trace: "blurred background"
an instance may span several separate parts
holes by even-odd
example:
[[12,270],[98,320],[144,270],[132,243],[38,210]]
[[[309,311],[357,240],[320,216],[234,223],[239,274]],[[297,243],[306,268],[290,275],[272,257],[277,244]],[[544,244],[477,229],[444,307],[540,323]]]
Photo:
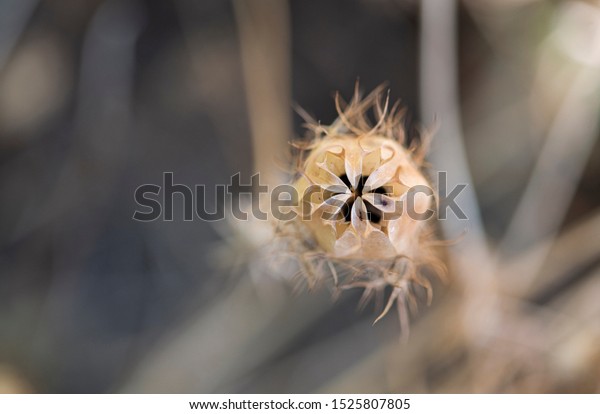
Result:
[[[352,0],[304,1],[266,0],[0,0],[0,391],[61,393],[144,392],[599,392],[600,386],[600,146],[597,139],[600,110],[600,2],[573,0]],[[430,160],[433,170],[448,170],[449,181],[469,183],[469,190],[458,199],[470,220],[438,223],[443,237],[460,241],[441,252],[449,267],[449,284],[436,283],[433,304],[413,314],[409,342],[401,344],[396,314],[373,326],[374,308],[356,309],[361,292],[347,291],[335,302],[328,291],[294,293],[290,284],[265,277],[247,266],[255,257],[253,230],[239,230],[224,223],[184,222],[181,213],[172,221],[134,222],[134,190],[143,183],[161,184],[163,172],[172,171],[177,184],[227,184],[232,174],[265,171],[293,137],[303,135],[302,119],[293,113],[294,102],[326,124],[335,120],[334,91],[350,98],[357,78],[366,93],[384,81],[408,109],[407,129],[438,125]],[[215,205],[214,195],[208,190],[208,205]]]

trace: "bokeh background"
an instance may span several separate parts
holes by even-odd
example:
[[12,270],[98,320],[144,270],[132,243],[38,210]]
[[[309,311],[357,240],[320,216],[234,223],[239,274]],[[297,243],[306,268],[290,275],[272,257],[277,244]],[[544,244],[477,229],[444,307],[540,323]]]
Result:
[[[0,392],[596,392],[600,391],[600,148],[597,137],[600,103],[600,2],[575,0],[352,0],[253,0],[0,0]],[[386,81],[394,98],[407,106],[407,129],[437,125],[430,162],[433,170],[448,170],[450,181],[470,184],[459,200],[470,220],[438,223],[444,238],[460,241],[441,252],[449,267],[449,284],[436,283],[434,303],[413,314],[409,342],[402,344],[396,314],[373,326],[374,309],[355,310],[361,292],[348,291],[334,302],[329,291],[295,293],[291,285],[250,270],[248,263],[257,259],[253,246],[255,230],[181,219],[144,223],[133,221],[135,188],[144,183],[161,184],[163,172],[172,171],[178,184],[215,186],[239,171],[245,176],[267,167],[284,150],[290,138],[302,135],[302,119],[291,110],[294,102],[326,124],[335,120],[334,91],[350,98],[357,77],[364,92]]]

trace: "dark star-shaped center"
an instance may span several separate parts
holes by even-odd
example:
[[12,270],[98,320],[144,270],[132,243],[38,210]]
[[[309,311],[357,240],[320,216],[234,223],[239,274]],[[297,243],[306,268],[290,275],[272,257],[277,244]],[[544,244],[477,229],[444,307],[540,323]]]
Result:
[[[352,185],[346,174],[343,174],[339,177],[350,190],[351,194],[350,198],[343,205],[340,213],[346,222],[351,222],[351,213],[353,204],[357,198],[362,197],[365,184],[369,176],[365,176],[361,175],[358,180],[356,188]],[[365,205],[367,210],[367,219],[375,224],[380,223],[383,215],[381,211],[377,207],[370,204],[369,202],[365,201]],[[370,193],[381,194],[385,195],[388,192],[382,186],[368,192]],[[342,194],[340,193],[332,193],[335,194]]]

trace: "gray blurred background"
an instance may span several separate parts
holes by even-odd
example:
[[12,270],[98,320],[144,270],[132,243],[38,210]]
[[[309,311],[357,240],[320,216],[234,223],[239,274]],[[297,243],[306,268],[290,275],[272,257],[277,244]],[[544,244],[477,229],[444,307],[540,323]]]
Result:
[[[217,0],[0,0],[0,391],[19,392],[598,392],[600,385],[600,148],[598,138],[600,67],[600,5],[597,1],[493,0],[448,1],[444,7],[432,0],[225,1]],[[388,81],[392,96],[408,108],[407,129],[438,123],[439,135],[433,142],[432,165],[471,187],[464,199],[470,222],[441,224],[445,238],[456,239],[466,226],[469,236],[458,250],[440,251],[450,266],[450,284],[436,284],[434,304],[414,314],[409,344],[401,344],[395,314],[373,327],[374,310],[356,311],[360,292],[346,292],[335,302],[327,291],[294,293],[288,284],[251,275],[243,259],[254,255],[250,242],[223,223],[184,222],[177,209],[174,222],[134,222],[134,189],[145,183],[161,184],[162,173],[170,170],[179,184],[215,186],[239,171],[247,178],[291,138],[303,134],[301,118],[292,114],[295,102],[326,124],[336,119],[333,91],[350,98],[357,77],[364,92]]]

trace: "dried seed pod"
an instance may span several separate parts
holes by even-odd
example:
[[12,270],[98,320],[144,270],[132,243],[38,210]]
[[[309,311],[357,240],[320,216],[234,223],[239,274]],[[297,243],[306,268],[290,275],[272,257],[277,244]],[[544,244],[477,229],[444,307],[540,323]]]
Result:
[[[301,243],[285,244],[297,254],[302,275],[311,287],[330,277],[340,289],[356,287],[364,288],[363,304],[373,295],[381,297],[386,286],[392,286],[393,290],[379,319],[396,303],[402,323],[407,326],[407,305],[414,301],[413,290],[416,284],[424,287],[431,298],[431,286],[428,280],[419,273],[422,265],[429,265],[443,272],[443,266],[433,253],[431,245],[433,233],[426,212],[433,213],[434,193],[422,170],[424,145],[405,148],[405,132],[398,103],[388,110],[389,96],[383,102],[379,88],[362,100],[357,88],[352,101],[346,106],[337,95],[336,102],[339,117],[331,126],[323,126],[309,119],[307,126],[310,133],[308,139],[293,143],[297,150],[296,161],[297,174],[293,184],[299,195],[296,206],[297,218],[290,226],[279,226],[279,234],[294,237]],[[378,122],[374,126],[369,123],[368,110],[372,110]]]

